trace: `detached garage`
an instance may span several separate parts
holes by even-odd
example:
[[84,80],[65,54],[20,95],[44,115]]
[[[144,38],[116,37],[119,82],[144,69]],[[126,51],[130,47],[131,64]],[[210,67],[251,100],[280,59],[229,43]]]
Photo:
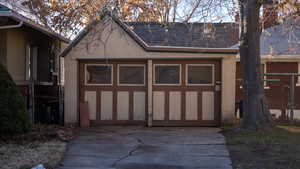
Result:
[[63,53],[65,72],[65,123],[78,123],[80,119],[80,103],[87,102],[89,110],[89,117],[92,124],[97,125],[137,125],[160,126],[217,126],[224,122],[231,122],[234,116],[235,104],[235,69],[237,49],[229,48],[236,43],[237,39],[235,33],[237,26],[231,23],[221,24],[191,24],[173,23],[167,26],[156,23],[124,23],[113,17],[106,15],[104,19],[93,23],[82,31],[79,35]]

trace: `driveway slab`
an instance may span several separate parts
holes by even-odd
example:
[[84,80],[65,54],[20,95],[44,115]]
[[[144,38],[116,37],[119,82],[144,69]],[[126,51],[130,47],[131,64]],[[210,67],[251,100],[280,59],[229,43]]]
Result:
[[81,130],[79,136],[70,143],[67,151],[59,169],[146,169],[232,169],[230,157],[225,145],[223,136],[219,133],[219,128],[205,128],[201,127],[197,128],[184,127],[162,128],[146,128],[138,126],[123,127],[119,126],[106,126]]

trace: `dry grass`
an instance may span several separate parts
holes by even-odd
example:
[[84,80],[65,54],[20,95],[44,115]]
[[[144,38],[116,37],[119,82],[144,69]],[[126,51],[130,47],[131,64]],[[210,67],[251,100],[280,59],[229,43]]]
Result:
[[14,144],[0,144],[0,163],[1,169],[28,169],[39,164],[43,164],[47,169],[54,169],[60,161],[66,149],[66,142],[54,140],[50,141],[44,142],[35,142],[27,144],[22,145]]
[[66,149],[67,142],[74,137],[74,128],[68,128],[60,126],[50,125],[36,125],[31,132],[24,134],[12,136],[8,137],[0,136],[0,169],[29,169],[39,164],[43,164],[47,169],[54,169],[59,163]]
[[235,169],[300,169],[300,133],[296,132],[291,132],[291,130],[295,131],[299,129],[298,127],[288,126],[284,127],[277,127],[270,131],[256,131],[258,132],[251,131],[229,132],[223,132],[226,138],[227,146],[228,146],[233,163]]
[[278,126],[278,127],[286,130],[290,132],[299,133],[300,133],[300,127],[298,126]]

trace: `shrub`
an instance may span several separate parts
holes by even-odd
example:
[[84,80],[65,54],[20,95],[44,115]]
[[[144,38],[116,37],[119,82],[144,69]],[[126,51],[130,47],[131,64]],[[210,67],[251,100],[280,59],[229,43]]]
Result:
[[31,124],[28,117],[25,104],[23,98],[19,92],[16,85],[7,71],[4,66],[0,64],[0,135],[6,136],[9,135],[13,135],[23,133],[30,131],[31,127]]

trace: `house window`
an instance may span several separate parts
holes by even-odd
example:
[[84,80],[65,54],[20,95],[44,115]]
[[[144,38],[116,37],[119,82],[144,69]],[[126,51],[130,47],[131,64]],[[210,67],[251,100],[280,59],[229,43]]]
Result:
[[86,85],[112,85],[112,65],[91,64],[90,64],[88,64],[85,66],[86,74]]
[[132,85],[136,86],[136,85],[140,86],[141,85],[143,86],[145,83],[145,66],[143,65],[119,65],[118,68],[119,68],[118,75],[118,84],[121,85]]
[[187,65],[187,84],[190,85],[213,85],[214,81],[214,65],[211,65],[200,64],[196,65]]
[[37,79],[37,72],[38,74],[37,67],[37,62],[38,52],[38,48],[30,45],[27,45],[26,50],[26,54],[25,63],[26,61],[25,79],[28,81],[34,80],[35,82]]
[[155,84],[162,85],[179,85],[180,83],[180,78],[181,80],[180,73],[180,69],[181,69],[180,65],[176,64],[164,65],[158,64],[160,65],[155,65]]

